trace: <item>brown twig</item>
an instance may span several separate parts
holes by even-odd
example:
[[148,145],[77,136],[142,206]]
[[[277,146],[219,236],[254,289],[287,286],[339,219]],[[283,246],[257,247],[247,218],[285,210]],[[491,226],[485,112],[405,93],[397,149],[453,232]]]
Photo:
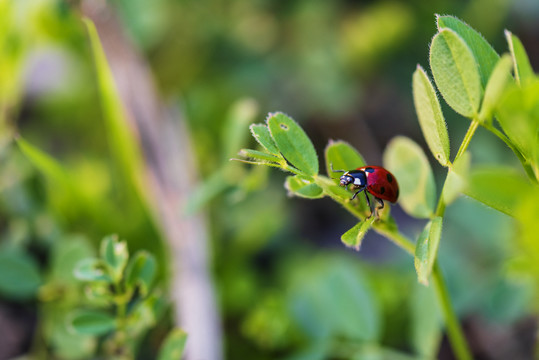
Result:
[[126,36],[120,23],[111,8],[103,2],[87,1],[81,4],[83,13],[95,23],[124,106],[127,120],[142,145],[145,160],[146,174],[150,194],[148,198],[156,223],[171,247],[173,266],[173,296],[176,302],[177,322],[188,334],[186,358],[197,360],[219,360],[223,358],[222,351],[221,326],[216,304],[214,291],[209,268],[207,250],[208,238],[205,214],[199,214],[187,217],[182,214],[183,204],[196,185],[196,171],[188,132],[179,111],[167,112],[159,99],[154,86],[150,70],[143,57],[139,55]]

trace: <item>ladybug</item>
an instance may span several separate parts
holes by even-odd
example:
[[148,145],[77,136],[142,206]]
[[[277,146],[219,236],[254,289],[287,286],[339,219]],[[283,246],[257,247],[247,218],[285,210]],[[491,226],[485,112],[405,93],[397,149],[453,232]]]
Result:
[[384,200],[394,203],[397,201],[399,193],[399,187],[396,179],[389,171],[382,167],[378,166],[364,166],[356,169],[347,171],[343,170],[332,170],[335,172],[341,172],[345,173],[340,178],[340,186],[348,187],[349,184],[353,190],[357,190],[352,197],[351,200],[355,199],[357,195],[365,190],[365,196],[370,209],[371,209],[371,216],[374,211],[367,193],[369,193],[379,202],[380,206],[376,210],[384,209]]

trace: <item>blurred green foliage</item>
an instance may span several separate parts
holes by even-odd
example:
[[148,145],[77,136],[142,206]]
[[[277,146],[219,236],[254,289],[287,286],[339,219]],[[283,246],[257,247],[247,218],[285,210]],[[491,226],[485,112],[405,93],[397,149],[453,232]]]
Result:
[[[294,116],[312,137],[316,154],[320,157],[328,138],[341,138],[360,150],[371,163],[381,158],[381,151],[388,139],[400,132],[419,141],[421,137],[412,108],[411,77],[417,62],[427,64],[429,41],[435,31],[433,13],[453,13],[477,29],[502,53],[508,49],[501,34],[505,26],[523,40],[513,39],[514,56],[521,58],[524,47],[535,65],[537,31],[533,29],[539,6],[526,1],[352,1],[186,0],[118,0],[106,2],[120,17],[132,41],[152,68],[159,94],[166,100],[177,99],[188,125],[201,178],[200,187],[185,208],[192,212],[205,208],[210,220],[213,268],[225,330],[227,359],[415,358],[435,358],[443,332],[432,289],[417,284],[411,258],[393,253],[393,246],[370,232],[365,238],[359,255],[344,249],[338,237],[354,225],[343,210],[327,201],[286,200],[282,174],[227,161],[238,148],[251,146],[247,124],[278,108]],[[38,320],[25,322],[32,329],[16,348],[2,348],[12,356],[26,352],[35,358],[84,359],[94,352],[97,342],[90,337],[71,332],[65,327],[68,313],[86,302],[80,283],[71,275],[78,261],[96,255],[99,238],[115,232],[128,239],[131,252],[145,249],[157,259],[157,278],[166,285],[171,266],[165,242],[150,215],[144,185],[129,171],[136,167],[138,143],[114,123],[114,107],[119,105],[110,88],[94,47],[79,13],[88,2],[53,0],[0,0],[0,309],[15,305]],[[445,215],[439,253],[457,311],[471,328],[487,323],[480,333],[489,339],[491,323],[512,332],[522,320],[537,315],[537,291],[539,284],[536,190],[514,199],[520,187],[515,185],[502,194],[513,199],[514,219],[460,196]],[[518,75],[521,87],[515,86],[495,111],[504,132],[518,141],[514,147],[527,157],[518,160],[502,141],[480,128],[471,144],[472,165],[485,164],[502,180],[507,168],[515,170],[520,178],[511,177],[512,185],[538,170],[518,171],[520,164],[538,163],[533,131],[515,126],[514,118],[537,118],[537,84],[523,59]],[[405,234],[417,238],[426,224],[393,207],[393,214]],[[155,331],[143,340],[154,355],[172,318],[167,312]],[[450,133],[463,134],[468,124],[442,107]],[[475,344],[485,357],[495,358],[485,344]],[[289,190],[299,192],[301,182],[289,183]],[[434,180],[440,180],[441,168],[433,166]],[[472,174],[479,180],[486,172]]]
[[[87,302],[84,307],[73,310],[67,315],[67,327],[72,333],[84,336],[89,340],[105,339],[101,346],[83,355],[121,359],[133,359],[140,348],[141,340],[151,327],[155,326],[162,316],[166,305],[164,299],[155,285],[156,261],[154,257],[145,251],[140,251],[130,256],[126,241],[119,241],[117,236],[108,236],[101,241],[99,257],[87,257],[77,262],[73,271],[75,277],[85,283]],[[159,353],[159,359],[176,359],[182,356],[187,335],[180,329],[174,329],[169,333]]]

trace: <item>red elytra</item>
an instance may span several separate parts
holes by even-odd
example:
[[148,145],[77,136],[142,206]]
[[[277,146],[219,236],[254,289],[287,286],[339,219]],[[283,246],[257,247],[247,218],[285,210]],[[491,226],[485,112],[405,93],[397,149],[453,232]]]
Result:
[[[382,167],[376,166],[366,166],[356,169],[365,171],[367,179],[367,191],[376,197],[394,203],[397,201],[399,194],[399,187],[396,179],[389,171]],[[373,169],[373,172],[369,172],[369,169]]]

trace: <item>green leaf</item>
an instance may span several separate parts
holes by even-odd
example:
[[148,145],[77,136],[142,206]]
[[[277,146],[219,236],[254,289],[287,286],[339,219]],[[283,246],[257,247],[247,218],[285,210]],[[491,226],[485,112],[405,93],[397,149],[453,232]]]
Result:
[[418,65],[413,77],[413,93],[415,108],[424,137],[431,151],[440,164],[446,167],[450,165],[450,152],[449,139],[445,120],[434,88],[426,72]]
[[327,253],[322,256],[307,260],[293,272],[287,276],[290,278],[289,289],[289,304],[294,322],[310,338],[310,342],[318,342],[337,336],[373,343],[378,343],[383,332],[383,324],[380,312],[380,303],[372,292],[372,285],[368,282],[369,277],[365,276],[356,259],[343,256],[335,256]]
[[399,136],[391,140],[386,149],[384,155],[384,163],[387,169],[391,171],[398,181],[400,192],[399,202],[402,208],[410,215],[420,218],[429,218],[433,215],[435,204],[435,198],[436,192],[434,178],[429,162],[422,149],[414,141],[405,137]]
[[352,360],[384,360],[388,359],[395,360],[425,360],[422,358],[418,358],[417,356],[411,355],[407,352],[396,350],[394,348],[386,347],[378,345],[373,346],[368,344],[364,344],[357,347],[353,354],[347,359]]
[[410,342],[416,354],[420,355],[420,359],[436,359],[439,349],[442,336],[442,327],[443,323],[438,301],[434,287],[426,287],[417,283],[413,286],[410,304],[411,329],[408,333],[410,336]]
[[78,279],[84,281],[98,281],[111,282],[112,280],[108,273],[106,264],[100,259],[94,258],[87,258],[78,262],[74,270],[74,276]]
[[517,83],[521,85],[527,84],[529,81],[534,79],[535,75],[530,63],[528,56],[519,38],[506,29],[505,34],[509,47],[513,61],[514,67],[514,71]]
[[318,160],[315,149],[311,141],[301,127],[293,120],[284,114],[279,113],[269,113],[267,121],[269,130],[274,140],[282,155],[295,167],[307,175],[313,176],[317,174],[319,169]]
[[74,332],[69,323],[70,319],[71,313],[67,312],[71,308],[72,304],[67,304],[66,301],[49,301],[41,304],[40,323],[40,332],[42,333],[43,339],[50,347],[54,349],[54,356],[60,359],[70,359],[74,360],[91,359],[96,352],[97,344],[95,337],[88,335],[84,335]]
[[517,146],[526,160],[534,166],[536,170],[536,176],[539,176],[539,80],[533,79],[524,84],[519,87],[516,85],[509,89],[498,105],[496,113],[496,117],[504,131],[512,142]]
[[276,292],[270,292],[269,294],[263,295],[249,311],[242,324],[241,329],[244,336],[262,348],[282,348],[290,343],[290,335],[291,321],[288,307],[288,303],[285,297]]
[[532,188],[529,182],[518,172],[512,168],[500,166],[488,167],[477,168],[471,172],[469,180],[469,186],[465,189],[464,193],[468,196],[477,200],[492,208],[511,216],[515,216],[518,210],[519,201],[526,197]]
[[148,293],[156,274],[156,260],[151,254],[145,251],[138,251],[130,261],[126,271],[126,275],[127,285],[133,287],[138,285],[142,296],[146,296]]
[[143,181],[143,158],[140,147],[132,128],[127,122],[121,98],[116,87],[115,81],[102,46],[95,26],[91,20],[87,18],[82,19],[87,28],[94,61],[95,63],[98,87],[106,129],[105,133],[108,139],[109,147],[114,157],[116,164],[122,173],[124,184],[131,185],[141,199],[145,199],[147,192],[147,188]]
[[444,186],[442,195],[445,203],[447,205],[451,204],[464,190],[468,185],[468,177],[471,161],[471,156],[469,152],[466,152],[460,156],[449,170],[446,181]]
[[126,325],[130,336],[137,337],[145,333],[149,328],[154,327],[162,313],[163,307],[166,302],[163,294],[153,293],[142,301],[137,303],[130,312]]
[[252,124],[250,127],[251,132],[256,141],[265,149],[270,153],[277,156],[280,156],[279,150],[276,145],[271,135],[267,126],[263,124]]
[[287,176],[285,184],[285,188],[292,194],[301,197],[313,199],[320,198],[324,196],[322,188],[308,179],[301,176]]
[[93,257],[95,255],[93,247],[85,237],[79,236],[70,236],[56,240],[54,245],[50,263],[50,281],[64,285],[68,285],[78,283],[77,279],[74,274],[74,272],[79,262],[87,258]]
[[474,117],[478,111],[482,93],[481,82],[480,76],[475,59],[472,52],[461,37],[453,31],[448,29],[443,29],[432,40],[430,51],[430,63],[432,72],[437,86],[445,100],[455,111],[464,116],[470,118]]
[[70,318],[70,325],[74,331],[80,334],[94,335],[96,336],[103,335],[115,329],[117,324],[115,318],[109,314],[101,311],[93,310],[81,310],[73,313]]
[[129,256],[127,247],[127,243],[124,241],[119,241],[118,236],[116,235],[109,235],[102,240],[100,250],[100,255],[105,262],[110,268],[113,274],[115,281],[119,281],[122,277],[123,272],[127,264]]
[[171,331],[167,336],[159,352],[158,360],[177,360],[181,358],[184,350],[185,344],[187,340],[187,333],[180,329],[176,328]]
[[446,29],[451,29],[460,36],[471,50],[478,65],[482,86],[486,87],[487,83],[496,64],[498,62],[499,56],[490,44],[486,41],[482,35],[458,18],[451,16],[444,16],[436,15],[438,28],[439,30]]
[[263,161],[261,162],[266,163],[279,163],[282,159],[274,155],[259,151],[250,149],[241,149],[239,153],[239,155],[250,159]]
[[235,102],[228,113],[224,128],[222,132],[223,137],[222,141],[223,147],[222,155],[227,159],[234,155],[240,147],[245,146],[248,134],[245,130],[248,124],[252,123],[259,111],[257,102],[253,99],[246,98]]
[[493,71],[486,88],[479,116],[479,121],[491,123],[494,110],[497,106],[511,77],[510,70],[511,72],[512,62],[510,56],[505,53],[500,59]]
[[27,254],[21,251],[8,251],[3,249],[0,252],[0,293],[9,298],[19,300],[26,300],[31,299],[35,296],[38,289],[42,283],[42,281],[38,266],[35,260]]
[[311,342],[305,347],[300,349],[299,351],[288,357],[286,357],[286,360],[324,360],[329,358],[333,352],[332,347],[333,345],[330,339],[321,339],[317,341]]
[[330,141],[326,147],[325,152],[326,167],[329,178],[335,178],[336,174],[331,170],[343,170],[347,171],[353,169],[366,165],[364,159],[358,151],[345,141],[340,140],[336,141]]
[[514,241],[511,245],[514,254],[508,264],[509,272],[513,274],[515,280],[526,278],[535,279],[539,271],[539,243],[537,240],[537,234],[539,234],[539,223],[537,220],[537,214],[539,214],[539,186],[535,186],[519,204],[518,211],[516,215],[518,226],[518,233],[513,237]]
[[348,247],[354,248],[355,250],[359,251],[363,238],[371,227],[375,219],[375,216],[371,216],[371,217],[362,221],[358,223],[353,227],[341,236],[341,241]]
[[442,226],[442,218],[437,216],[427,223],[416,244],[414,263],[418,277],[418,281],[424,285],[428,285],[428,279],[432,271],[433,266],[435,262],[441,236]]

